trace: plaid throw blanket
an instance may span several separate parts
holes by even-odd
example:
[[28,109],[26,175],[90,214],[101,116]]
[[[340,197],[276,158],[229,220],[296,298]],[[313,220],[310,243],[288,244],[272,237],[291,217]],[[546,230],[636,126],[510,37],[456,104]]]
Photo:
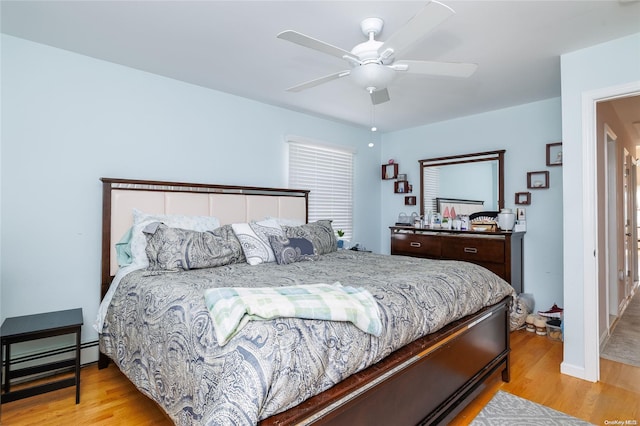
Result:
[[337,282],[332,285],[320,284],[280,287],[254,288],[214,288],[205,290],[205,302],[213,321],[217,340],[220,346],[224,345],[243,327],[251,320],[265,320],[280,317],[290,317],[336,321],[349,321],[365,332],[379,336],[382,330],[378,306],[371,293],[362,288],[346,287]]

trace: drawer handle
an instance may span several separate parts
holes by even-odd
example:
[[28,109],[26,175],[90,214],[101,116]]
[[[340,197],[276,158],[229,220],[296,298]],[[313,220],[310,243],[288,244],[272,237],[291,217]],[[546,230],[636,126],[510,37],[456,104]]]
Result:
[[410,246],[413,247],[417,247],[417,248],[421,247],[421,243],[419,242],[410,242]]
[[465,247],[464,250],[465,253],[474,253],[474,254],[478,252],[477,248],[471,247]]

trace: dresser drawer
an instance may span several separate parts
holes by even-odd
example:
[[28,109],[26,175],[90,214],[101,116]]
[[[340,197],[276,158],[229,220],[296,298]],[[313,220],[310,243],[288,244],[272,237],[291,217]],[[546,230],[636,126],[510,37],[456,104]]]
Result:
[[488,233],[442,230],[427,230],[402,227],[391,227],[391,254],[437,259],[460,260],[478,264],[493,272],[504,279],[512,285],[518,294],[523,292],[523,232],[500,232]]
[[476,263],[482,262],[505,263],[505,239],[481,238],[451,237],[442,238],[442,257],[445,258],[469,261]]
[[392,236],[391,247],[391,254],[396,254],[423,257],[428,257],[439,258],[441,255],[441,240],[439,236],[435,236],[412,234],[407,234],[397,233]]

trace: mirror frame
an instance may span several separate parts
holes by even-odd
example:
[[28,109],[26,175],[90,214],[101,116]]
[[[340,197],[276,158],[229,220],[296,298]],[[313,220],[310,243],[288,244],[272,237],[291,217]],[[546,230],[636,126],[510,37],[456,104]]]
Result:
[[441,166],[488,161],[498,161],[498,211],[504,208],[504,155],[506,150],[491,151],[442,157],[419,160],[420,168],[420,214],[424,217],[424,192],[423,188],[424,184],[424,168],[429,167]]

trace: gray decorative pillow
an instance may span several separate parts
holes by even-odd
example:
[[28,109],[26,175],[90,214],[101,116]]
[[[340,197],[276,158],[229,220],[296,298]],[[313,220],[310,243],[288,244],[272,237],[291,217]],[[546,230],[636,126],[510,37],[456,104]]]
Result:
[[320,220],[318,221],[299,226],[284,226],[282,227],[287,238],[305,238],[311,241],[318,255],[326,254],[337,251],[337,240],[331,224],[332,220]]
[[269,240],[275,256],[276,261],[279,265],[303,261],[311,261],[318,260],[319,256],[310,240],[306,238],[290,238],[275,236],[270,236]]
[[179,228],[171,228],[159,222],[155,222],[146,226],[143,231],[147,239],[146,253],[149,261],[148,273],[174,272],[221,266],[244,261],[244,257],[238,241],[226,238],[224,230],[216,235],[215,231],[198,232]]
[[214,235],[221,238],[226,246],[230,247],[237,256],[237,260],[232,263],[242,263],[247,262],[243,252],[242,247],[240,242],[236,236],[230,223],[219,227],[210,232]]

